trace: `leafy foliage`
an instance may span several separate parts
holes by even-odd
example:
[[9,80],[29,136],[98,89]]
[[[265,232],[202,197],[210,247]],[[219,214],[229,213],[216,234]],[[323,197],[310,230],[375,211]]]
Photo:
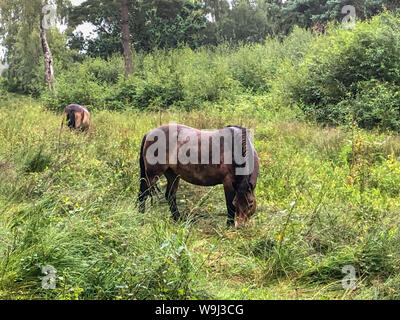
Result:
[[399,111],[398,89],[400,85],[400,40],[398,31],[400,26],[400,16],[394,16],[386,13],[374,18],[370,21],[357,24],[357,29],[349,31],[333,26],[329,29],[327,36],[317,38],[312,45],[300,68],[299,74],[301,81],[293,85],[291,92],[295,100],[302,105],[303,110],[312,118],[325,123],[341,124],[346,123],[353,115],[358,124],[364,127],[371,128],[379,124],[382,128],[386,128],[398,130],[397,120],[400,116]]
[[[45,85],[44,76],[44,70],[43,53],[39,34],[40,24],[40,14],[42,10],[43,4],[41,0],[34,0],[30,1],[20,0],[15,1],[0,1],[0,39],[3,46],[7,49],[6,60],[9,66],[8,70],[4,74],[8,81],[8,91],[17,92],[38,96],[43,90]],[[55,29],[49,32],[49,42],[54,52],[55,58],[56,71],[59,71],[71,63],[76,55],[74,51],[65,50],[65,44],[66,38]],[[64,18],[71,2],[64,0],[56,0],[58,18]]]
[[[130,27],[133,39],[132,38],[133,45],[136,50],[149,50],[159,48],[174,48],[181,44],[185,44],[191,47],[198,47],[204,43],[204,36],[203,31],[206,26],[206,19],[202,11],[199,1],[179,0],[155,0],[153,1],[129,1],[130,7]],[[83,22],[90,22],[96,26],[97,38],[84,41],[79,40],[80,34],[73,36],[70,43],[74,44],[74,48],[79,49],[86,49],[89,56],[106,58],[117,52],[121,52],[121,30],[119,12],[114,2],[99,0],[87,0],[79,6],[72,9],[70,15],[70,29],[73,30],[74,26],[78,25]]]

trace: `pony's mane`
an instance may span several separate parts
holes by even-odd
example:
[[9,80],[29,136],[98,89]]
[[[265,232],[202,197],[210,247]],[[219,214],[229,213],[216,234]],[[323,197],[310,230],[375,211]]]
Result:
[[242,133],[242,155],[244,158],[247,154],[246,141],[248,138],[247,133],[247,129],[241,126],[235,125],[229,125],[231,126],[227,126],[227,128],[233,128],[240,129]]
[[[236,191],[239,195],[243,195],[249,190],[250,186],[250,175],[241,176],[235,175],[235,181],[236,179],[235,187]],[[246,157],[248,153],[248,151],[246,147],[246,141],[248,140],[247,129],[241,126],[237,125],[229,125],[231,126],[227,126],[227,128],[236,128],[241,130],[242,132],[242,157]],[[234,165],[238,167],[242,167],[244,165],[238,165],[235,163]],[[252,144],[249,144],[249,148],[250,146]]]

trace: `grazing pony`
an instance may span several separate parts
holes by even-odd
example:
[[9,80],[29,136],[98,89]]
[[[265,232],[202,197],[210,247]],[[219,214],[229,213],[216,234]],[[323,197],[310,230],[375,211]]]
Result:
[[144,214],[146,198],[152,195],[158,179],[163,175],[167,178],[167,188],[165,196],[169,204],[173,219],[178,220],[180,216],[176,203],[176,194],[180,179],[195,185],[208,186],[223,185],[228,213],[228,226],[234,225],[239,229],[255,212],[256,206],[255,191],[259,169],[259,162],[257,153],[249,137],[247,129],[237,126],[230,126],[223,129],[210,131],[206,130],[199,130],[182,125],[171,124],[154,129],[146,134],[142,142],[140,154],[140,168],[141,172],[140,191],[138,199],[140,206],[140,212]]
[[61,126],[61,130],[64,124],[65,118],[67,119],[67,124],[70,129],[79,129],[82,131],[86,131],[89,129],[90,125],[90,114],[88,110],[84,107],[76,104],[71,104],[65,108],[63,115],[63,121]]

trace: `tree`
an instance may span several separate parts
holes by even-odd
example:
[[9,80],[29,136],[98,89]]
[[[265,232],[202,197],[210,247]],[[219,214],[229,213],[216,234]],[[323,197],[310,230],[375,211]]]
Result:
[[[88,44],[87,49],[92,48],[95,52],[89,52],[89,55],[96,55],[97,50],[96,45],[98,45],[111,54],[117,51],[122,52],[125,60],[125,77],[129,76],[133,71],[133,61],[131,46],[131,34],[130,30],[131,12],[136,2],[132,0],[87,0],[76,7],[71,8],[70,13],[70,22],[69,31],[71,32],[78,25],[85,22],[89,22],[96,26],[96,30],[99,34],[98,40],[101,42],[96,44],[97,41],[91,41],[92,45],[91,48]],[[113,47],[111,51],[100,44],[104,39],[112,37]],[[119,45],[115,48],[116,40],[118,36]]]
[[212,22],[216,22],[217,23],[221,21],[221,18],[229,12],[230,6],[230,5],[227,0],[204,0],[204,7],[206,14],[209,14]]
[[213,31],[207,33],[211,36],[208,41],[218,43],[222,41],[239,42],[264,42],[267,36],[272,35],[276,36],[281,35],[283,31],[282,16],[282,6],[283,4],[281,0],[234,0],[229,3],[225,0],[205,0],[205,7],[208,13],[212,18],[209,24],[209,29]]
[[122,35],[123,49],[124,53],[125,69],[125,77],[128,77],[133,71],[133,66],[131,46],[131,38],[129,22],[129,13],[128,0],[121,0],[121,19]]
[[385,7],[393,11],[400,7],[400,3],[396,0],[287,0],[283,7],[283,15],[284,13],[286,23],[289,27],[289,32],[294,25],[297,25],[301,27],[310,28],[317,25],[322,26],[322,30],[327,22],[332,20],[341,21],[345,15],[342,12],[342,8],[347,5],[351,5],[355,7],[356,11],[356,18],[360,20],[365,20],[383,11],[384,7]]
[[[148,51],[157,48],[168,48],[175,47],[181,44],[187,44],[193,48],[204,44],[206,37],[205,33],[207,22],[201,1],[196,0],[148,0],[144,1],[129,1],[129,27],[131,44],[135,49]],[[101,0],[87,0],[78,7],[73,8],[70,16],[71,30],[76,26],[84,22],[89,22],[96,26],[98,37],[87,41],[84,45],[89,55],[107,57],[116,52],[124,52],[123,47],[116,45],[123,36],[123,31],[121,21],[122,10],[115,6],[116,2]],[[71,43],[79,44],[79,35],[72,37]]]
[[42,47],[44,59],[45,73],[45,77],[47,86],[50,91],[53,91],[55,87],[54,70],[53,59],[51,51],[47,39],[47,35],[46,30],[49,26],[49,22],[47,20],[47,11],[50,10],[51,15],[53,9],[49,6],[48,0],[43,0],[42,3],[43,7],[40,13],[40,36]]
[[[43,84],[43,71],[39,71],[44,58],[46,74],[45,75],[46,83],[50,89],[54,83],[54,61],[50,49],[48,38],[49,35],[43,23],[46,23],[44,18],[49,12],[42,8],[48,3],[41,0],[2,0],[0,3],[0,39],[7,50],[6,57],[9,67],[6,74],[10,90],[37,95],[42,90]],[[57,9],[55,17],[62,18],[66,17],[67,9],[70,5],[70,0],[56,0],[54,3]],[[58,30],[50,31],[51,37],[59,45],[60,36]]]

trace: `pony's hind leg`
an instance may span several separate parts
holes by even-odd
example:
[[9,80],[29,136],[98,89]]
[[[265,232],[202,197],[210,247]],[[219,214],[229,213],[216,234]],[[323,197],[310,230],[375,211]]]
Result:
[[157,181],[159,178],[159,176],[153,176],[146,179],[147,178],[141,178],[140,183],[140,189],[138,198],[139,204],[139,212],[144,214],[145,210],[145,206],[146,200],[150,195],[150,197],[153,195],[155,186]]
[[167,201],[168,201],[170,208],[171,213],[174,220],[177,221],[180,219],[180,215],[176,202],[176,194],[179,184],[179,180],[180,180],[179,176],[174,173],[171,169],[168,169],[165,173],[165,175],[167,179],[167,189],[165,195]]

